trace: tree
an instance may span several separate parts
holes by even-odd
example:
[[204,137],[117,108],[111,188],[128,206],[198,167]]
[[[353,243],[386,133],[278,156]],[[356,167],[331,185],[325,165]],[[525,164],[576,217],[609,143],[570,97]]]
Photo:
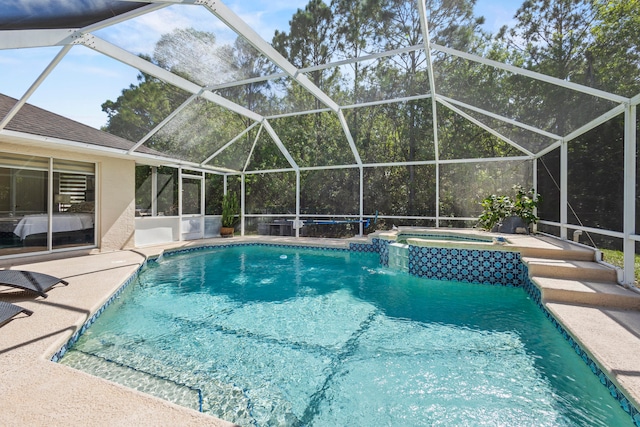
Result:
[[139,140],[154,128],[176,108],[188,98],[188,94],[182,90],[144,73],[140,73],[137,78],[139,83],[122,90],[122,94],[115,101],[107,100],[102,105],[102,110],[108,115],[107,124],[101,129],[134,142]]
[[640,93],[640,0],[618,0],[614,1],[594,0],[595,17],[594,24],[591,29],[591,34],[594,40],[587,53],[588,67],[588,75],[593,86],[615,93],[630,97]]

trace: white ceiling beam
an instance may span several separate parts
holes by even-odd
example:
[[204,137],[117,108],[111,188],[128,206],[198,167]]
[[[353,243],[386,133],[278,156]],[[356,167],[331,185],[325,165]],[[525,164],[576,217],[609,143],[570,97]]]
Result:
[[624,112],[626,108],[626,104],[620,104],[609,111],[605,113],[581,127],[572,132],[553,144],[535,154],[538,159],[561,146],[563,142],[568,142],[591,130]]
[[[436,165],[436,160],[426,160],[422,161],[402,162],[366,163],[361,165],[355,164],[316,166],[300,167],[299,171],[331,170],[350,169],[385,167],[398,167],[415,166]],[[510,157],[475,158],[469,159],[459,159],[439,160],[438,164],[456,164],[479,163],[519,162],[523,162],[532,160],[530,156],[514,156]],[[246,174],[283,173],[281,172],[295,172],[294,169],[282,168],[284,169],[274,169],[246,171]]]
[[243,174],[245,173],[249,165],[255,148],[258,142],[261,133],[264,127],[264,123],[263,122],[258,130],[254,139],[254,141],[249,152],[242,170]]
[[524,124],[515,120],[507,118],[503,116],[492,113],[480,108],[440,95],[437,97],[450,103],[479,113],[483,115],[515,126],[536,133],[554,140],[558,140],[562,138],[561,136],[548,132],[526,124]]
[[230,9],[220,1],[208,0],[195,0],[194,3],[203,5],[230,28],[243,37],[253,46],[315,97],[334,111],[337,112],[339,108],[338,104],[325,93],[321,90],[274,48],[268,43],[252,28],[241,19]]
[[562,141],[557,141],[546,148],[536,153],[536,158],[540,158],[545,155],[561,146],[562,145]]
[[272,169],[255,171],[251,170],[244,172],[245,175],[266,174],[271,173],[295,173],[296,171],[295,169],[291,168],[284,168],[280,169]]
[[[320,70],[337,67],[343,65],[370,60],[382,57],[386,57],[417,50],[424,50],[424,46],[417,45],[374,54],[356,58],[347,59],[343,60],[300,69],[297,71],[300,73],[307,73]],[[241,86],[249,84],[273,80],[278,78],[287,77],[287,73],[281,72],[259,77],[214,85],[206,87],[207,89],[213,91],[225,88]]]
[[267,120],[264,120],[262,123],[264,127],[274,142],[280,150],[291,166],[297,171],[299,170],[299,167],[286,148],[275,131]]
[[343,129],[344,133],[355,159],[356,163],[361,166],[362,161],[352,135],[349,128],[348,124],[341,109],[337,113],[340,123]]
[[129,154],[133,152],[147,141],[186,107],[202,93],[200,92],[197,93],[190,96],[190,97],[174,110],[163,120],[150,131],[129,150]]
[[532,158],[535,157],[534,153],[521,146],[492,128],[481,122],[458,108],[437,96],[436,95],[436,100],[445,106],[481,128],[512,146],[518,150],[528,155]]
[[201,164],[203,166],[209,162],[231,145],[241,138],[252,129],[260,123],[258,122],[254,122],[247,128],[231,140],[225,144],[215,152],[204,160]]
[[90,25],[82,28],[46,29],[8,30],[0,31],[0,50],[9,49],[43,47],[70,44],[72,37],[80,37],[82,34],[94,31],[126,21],[166,7],[169,4],[151,4]]
[[602,124],[619,115],[625,112],[626,106],[627,105],[621,104],[612,109],[591,121],[585,125],[575,130],[567,135],[562,139],[567,142],[568,142],[578,137]]
[[380,58],[388,57],[425,49],[424,45],[415,45],[372,54],[353,58],[350,58],[338,61],[300,69],[299,72],[306,73],[350,64],[356,62],[361,62],[368,61]]
[[250,84],[264,82],[277,79],[278,78],[287,77],[287,73],[276,73],[270,75],[241,80],[207,86],[206,89],[212,91],[228,88],[243,86]]
[[[145,73],[149,74],[190,93],[195,94],[200,93],[204,88],[168,71],[148,61],[90,34],[86,34],[75,42],[102,53],[114,59],[131,66]],[[214,103],[255,121],[262,121],[262,116],[246,108],[236,104],[216,94],[206,91],[200,96]]]
[[557,78],[511,65],[488,59],[477,55],[471,54],[435,44],[430,45],[435,50],[468,60],[500,69],[516,74],[528,77],[551,84],[562,87],[593,96],[619,103],[629,103],[629,98],[624,97],[607,92]]
[[86,33],[95,31],[141,16],[169,6],[169,4],[157,3],[159,4],[150,4],[118,15],[98,22],[87,26],[80,29],[80,32]]
[[309,110],[298,112],[286,113],[275,115],[270,116],[266,116],[264,117],[268,120],[284,118],[297,116],[313,114],[328,112],[332,112],[332,110],[328,108],[322,108],[324,109]]
[[423,95],[417,95],[405,97],[395,98],[369,102],[357,104],[346,105],[341,107],[342,110],[351,109],[381,105],[393,103],[406,102],[416,100],[427,99],[431,97],[431,94],[425,94]]
[[7,49],[29,48],[55,46],[65,43],[76,31],[76,29],[48,29],[44,30],[8,30],[0,31],[0,50]]

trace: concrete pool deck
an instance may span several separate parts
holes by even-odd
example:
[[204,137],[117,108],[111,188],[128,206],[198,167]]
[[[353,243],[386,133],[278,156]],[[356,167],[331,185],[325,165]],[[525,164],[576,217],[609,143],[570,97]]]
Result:
[[[57,276],[69,282],[68,286],[58,285],[49,291],[46,300],[33,294],[0,286],[0,300],[15,303],[34,312],[30,317],[19,315],[0,329],[0,394],[3,400],[0,415],[0,425],[81,425],[228,426],[232,424],[139,392],[50,361],[51,356],[65,344],[71,336],[142,264],[146,258],[159,255],[163,250],[240,242],[265,242],[316,246],[347,247],[350,242],[363,242],[367,239],[331,239],[253,236],[183,242],[101,254],[97,251],[71,252],[0,261],[0,268],[30,270]],[[549,297],[545,306],[599,363],[601,367],[638,408],[640,400],[640,311],[610,306],[584,304]],[[536,250],[569,250],[563,242],[529,236],[508,236],[514,247]]]

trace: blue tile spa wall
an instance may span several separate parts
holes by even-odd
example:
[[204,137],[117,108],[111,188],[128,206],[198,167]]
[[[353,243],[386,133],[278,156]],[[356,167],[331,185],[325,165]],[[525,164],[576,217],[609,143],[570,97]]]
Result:
[[522,286],[526,277],[525,267],[517,253],[505,251],[480,250],[449,248],[418,247],[409,245],[409,273],[415,276],[441,280],[448,280],[486,284],[513,286]]

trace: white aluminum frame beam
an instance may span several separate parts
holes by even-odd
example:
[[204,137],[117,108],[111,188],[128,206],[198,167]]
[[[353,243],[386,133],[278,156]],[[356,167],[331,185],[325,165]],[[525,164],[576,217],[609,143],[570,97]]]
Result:
[[223,3],[219,1],[209,0],[196,0],[192,3],[205,6],[210,12],[216,16],[231,29],[243,37],[255,48],[264,55],[311,94],[334,111],[337,112],[339,108],[338,104],[314,84],[292,64],[274,48],[268,43],[252,28]]
[[67,54],[71,50],[72,46],[68,45],[63,47],[45,69],[34,82],[20,99],[0,121],[0,131],[3,130],[10,121],[18,112],[22,108],[29,98],[42,83],[46,78]]
[[427,12],[425,0],[417,0],[424,47],[427,60],[428,75],[430,92],[432,95],[432,107],[433,141],[436,164],[435,179],[435,205],[436,227],[439,227],[440,207],[440,183],[439,154],[438,124],[437,105],[437,101],[435,97],[437,94],[431,52],[432,45],[430,39]]
[[609,100],[618,103],[628,103],[631,99],[614,94],[557,78],[511,65],[492,60],[451,48],[431,43],[431,47],[435,50],[485,65],[500,69],[548,83],[597,97]]
[[427,99],[433,96],[429,93],[422,95],[415,95],[411,96],[388,99],[373,101],[357,104],[353,104],[342,106],[341,107],[342,110],[353,109],[364,107],[368,107],[373,106],[389,104],[393,103],[406,102],[416,100]]
[[486,131],[522,152],[528,155],[533,158],[536,155],[513,141],[492,128],[481,122],[468,114],[444,100],[436,96],[435,99],[442,104],[456,113],[460,115],[474,124],[480,127]]
[[262,124],[269,134],[274,142],[280,150],[294,170],[299,170],[299,167],[286,148],[275,131],[273,129],[270,124],[267,120],[263,120]]
[[247,128],[231,140],[225,144],[215,152],[204,160],[201,164],[203,166],[214,158],[242,137],[261,122],[254,122]]
[[621,104],[589,122],[585,125],[568,134],[559,141],[540,151],[536,155],[538,158],[543,156],[559,147],[563,141],[571,142],[570,141],[595,128],[617,116],[625,112],[625,104]]
[[55,29],[37,30],[6,30],[0,31],[0,50],[10,49],[31,48],[55,46],[68,43],[71,36],[76,33],[76,29]]
[[451,104],[464,108],[469,109],[483,115],[515,126],[549,138],[555,140],[559,140],[563,138],[558,135],[545,131],[530,125],[525,124],[513,119],[508,118],[468,104],[442,95],[438,94],[437,99],[444,100]]
[[[77,42],[116,60],[131,66],[188,92],[194,94],[200,93],[204,88],[170,72],[150,62],[93,35],[87,34]],[[246,108],[232,102],[216,94],[204,90],[200,96],[206,99],[229,110],[255,121],[263,121],[262,116]]]
[[342,110],[338,110],[337,114],[344,133],[347,140],[350,148],[357,164],[360,165],[362,164],[362,161],[356,146],[352,135],[348,126],[348,124],[343,114]]
[[[350,64],[355,62],[359,62],[381,58],[414,51],[417,50],[424,50],[423,46],[418,45],[377,53],[356,58],[352,58],[304,68],[298,69],[298,73],[307,73]],[[237,81],[224,83],[209,86],[205,89],[213,91],[220,89],[241,86],[253,83],[256,83],[273,80],[288,76],[288,74],[284,72],[279,72],[264,76],[251,78]]]
[[624,163],[624,180],[623,225],[624,237],[623,244],[624,270],[623,284],[630,287],[634,287],[635,277],[635,241],[630,237],[636,233],[636,178],[636,163],[637,133],[636,129],[637,117],[637,107],[634,105],[628,105],[625,109]]
[[[347,169],[386,167],[395,167],[414,166],[433,165],[437,164],[435,160],[419,160],[408,162],[392,162],[370,163],[342,165],[312,166],[302,167],[297,168],[301,171]],[[476,158],[468,159],[440,159],[437,163],[444,164],[486,163],[495,162],[510,162],[517,161],[521,162],[534,160],[529,156],[512,156],[510,157]],[[281,173],[286,172],[292,172],[296,169],[284,168],[279,169],[265,170],[258,170],[246,171],[246,174]],[[235,171],[235,173],[240,174],[240,171]]]
[[242,170],[243,175],[245,174],[251,160],[252,155],[254,151],[256,145],[259,139],[259,137],[264,127],[264,123],[262,123],[256,134],[255,138],[247,157],[244,166]]
[[202,91],[193,94],[179,106],[173,111],[163,120],[150,131],[133,146],[129,149],[129,153],[133,152],[142,145],[177,115],[192,102],[199,96],[201,95]]

